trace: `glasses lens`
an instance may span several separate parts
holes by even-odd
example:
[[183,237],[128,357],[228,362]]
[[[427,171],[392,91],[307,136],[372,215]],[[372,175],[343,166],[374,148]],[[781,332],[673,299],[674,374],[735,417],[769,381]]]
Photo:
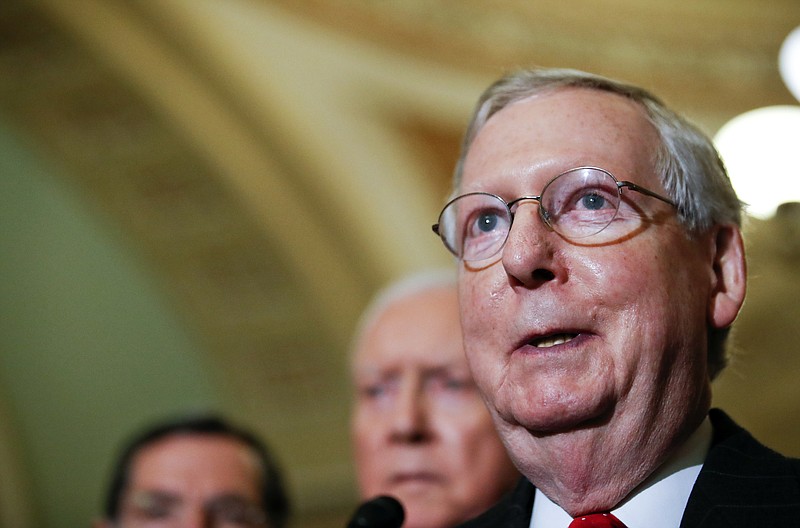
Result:
[[511,215],[505,202],[497,196],[484,193],[471,193],[459,197],[450,202],[442,212],[439,219],[440,235],[448,249],[457,257],[465,261],[475,261],[491,257],[499,251],[507,238],[511,222]]
[[580,168],[563,173],[552,180],[542,192],[541,201],[545,216],[554,230],[569,239],[578,239],[594,235],[602,231],[615,219],[619,206],[620,196],[616,181],[609,173],[595,168]]
[[214,528],[258,528],[266,526],[266,516],[261,508],[241,497],[235,496],[219,498],[211,503],[207,506],[210,517],[214,519]]

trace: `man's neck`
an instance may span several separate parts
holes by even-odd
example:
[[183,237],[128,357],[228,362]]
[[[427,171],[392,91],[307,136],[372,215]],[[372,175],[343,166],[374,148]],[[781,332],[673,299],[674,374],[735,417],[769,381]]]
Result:
[[[684,509],[695,481],[710,447],[712,436],[711,421],[707,417],[685,443],[658,469],[615,508],[610,511],[630,528],[646,527],[651,528],[677,528],[680,524]],[[542,491],[537,489],[531,521],[531,526],[536,528],[563,527],[568,525],[572,518],[567,512],[548,498]],[[652,511],[660,511],[658,517],[654,518]]]
[[696,418],[685,422],[679,427],[654,423],[642,425],[641,419],[638,423],[609,423],[599,427],[587,428],[535,439],[520,437],[518,444],[526,447],[517,450],[515,459],[524,475],[539,489],[573,516],[599,511],[608,511],[618,505],[670,459],[684,445],[707,415],[702,411]]

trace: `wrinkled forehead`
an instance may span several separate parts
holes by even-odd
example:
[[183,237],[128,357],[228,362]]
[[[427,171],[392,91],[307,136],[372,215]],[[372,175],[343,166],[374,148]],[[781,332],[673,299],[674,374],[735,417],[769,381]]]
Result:
[[156,440],[143,446],[132,459],[128,481],[128,489],[143,488],[169,488],[178,491],[200,488],[211,491],[218,490],[238,491],[248,495],[257,495],[262,469],[260,459],[250,446],[236,438],[221,434],[203,434],[177,433]]
[[431,336],[417,330],[409,330],[416,334],[383,342],[377,345],[363,347],[355,357],[353,363],[353,374],[355,378],[366,376],[379,376],[441,372],[462,373],[468,371],[467,361],[464,352],[460,327],[455,326],[452,333],[446,336]]
[[421,295],[401,299],[386,307],[365,330],[355,349],[352,368],[357,371],[377,370],[417,365],[421,368],[435,368],[449,365],[454,366],[467,365],[464,358],[457,297],[455,287],[433,290]]
[[631,179],[631,173],[653,173],[660,139],[658,133],[641,104],[626,97],[612,92],[582,87],[567,87],[547,91],[512,102],[491,116],[474,137],[463,162],[459,193],[486,190],[482,185],[485,177],[494,177],[498,175],[523,176],[520,171],[550,169],[545,172],[552,176],[571,168],[587,165],[600,166],[625,179]]
[[455,371],[468,368],[461,341],[462,337],[460,332],[445,340],[441,340],[437,343],[431,339],[423,340],[409,340],[386,345],[380,348],[374,348],[366,349],[354,359],[352,371],[356,375],[367,373],[396,372],[401,371],[414,372],[441,370]]

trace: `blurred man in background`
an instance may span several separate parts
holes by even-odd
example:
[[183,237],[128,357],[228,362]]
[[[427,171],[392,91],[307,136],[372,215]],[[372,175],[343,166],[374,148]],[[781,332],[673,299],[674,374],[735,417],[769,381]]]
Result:
[[95,528],[180,527],[237,528],[284,528],[289,512],[289,504],[283,485],[279,468],[263,443],[250,433],[214,416],[200,416],[159,423],[142,432],[126,445],[114,468],[104,507],[104,517],[95,523]]
[[352,433],[360,494],[365,500],[381,494],[395,496],[403,504],[406,515],[405,528],[441,528],[453,526],[486,510],[514,485],[519,476],[506,454],[470,374],[463,350],[454,273],[441,272],[416,275],[399,282],[380,293],[365,312],[354,345],[352,373],[356,393],[352,419]]

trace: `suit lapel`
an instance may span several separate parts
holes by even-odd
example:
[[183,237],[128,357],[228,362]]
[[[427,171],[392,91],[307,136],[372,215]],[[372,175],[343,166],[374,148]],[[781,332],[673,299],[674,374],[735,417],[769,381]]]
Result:
[[720,410],[711,410],[710,417],[715,430],[712,446],[690,496],[681,524],[681,528],[750,528],[764,526],[797,526],[800,518],[800,487],[798,483],[798,461],[790,460],[758,443],[751,435],[737,425]]
[[[786,458],[762,445],[721,411],[713,410],[709,413],[714,431],[712,446],[691,493],[679,528],[757,528],[798,526],[800,515],[800,460]],[[522,478],[515,489],[488,511],[463,525],[463,528],[529,528],[535,490],[531,483]]]
[[522,477],[515,488],[507,494],[494,506],[483,514],[459,527],[461,528],[528,528],[530,523],[533,502],[535,494],[535,488],[528,480]]

